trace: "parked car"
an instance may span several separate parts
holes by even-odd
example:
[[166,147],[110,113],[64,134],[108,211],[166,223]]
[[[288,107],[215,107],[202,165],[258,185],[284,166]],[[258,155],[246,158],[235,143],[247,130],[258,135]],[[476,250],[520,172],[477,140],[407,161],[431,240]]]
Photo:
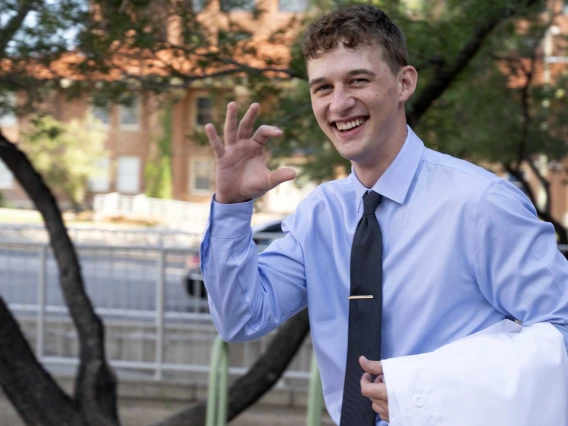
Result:
[[[191,296],[198,293],[201,298],[206,298],[206,291],[202,281],[201,271],[199,265],[199,251],[189,254],[186,260],[186,265],[187,271],[183,281],[183,285],[188,295]],[[281,226],[283,219],[276,220],[252,227],[253,236],[253,240],[256,244],[259,252],[263,251],[271,242],[284,236]]]

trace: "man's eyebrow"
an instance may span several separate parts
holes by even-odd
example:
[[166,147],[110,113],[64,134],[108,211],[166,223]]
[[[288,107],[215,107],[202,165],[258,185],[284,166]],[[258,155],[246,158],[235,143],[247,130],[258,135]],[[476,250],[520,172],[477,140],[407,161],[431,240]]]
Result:
[[317,78],[309,81],[309,86],[310,88],[314,85],[318,84],[326,80],[324,79],[326,78],[321,77],[323,78]]
[[[377,77],[375,73],[369,70],[365,69],[354,69],[356,70],[352,70],[347,73],[348,76],[362,75],[367,75],[372,78],[373,78]],[[309,86],[310,88],[315,85],[324,82],[326,79],[322,77],[309,81]]]
[[356,69],[348,72],[348,75],[351,76],[365,74],[371,77],[376,77],[376,74],[373,72],[369,70],[365,69]]

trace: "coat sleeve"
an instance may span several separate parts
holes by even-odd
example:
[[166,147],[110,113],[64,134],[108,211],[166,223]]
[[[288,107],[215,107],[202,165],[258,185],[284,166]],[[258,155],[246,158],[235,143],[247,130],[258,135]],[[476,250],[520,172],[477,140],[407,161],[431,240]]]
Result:
[[526,426],[541,425],[568,426],[568,362],[563,336],[558,329],[549,323],[537,323],[525,328],[506,319],[490,328],[447,345],[430,353],[383,360],[384,375],[389,400],[390,426]]

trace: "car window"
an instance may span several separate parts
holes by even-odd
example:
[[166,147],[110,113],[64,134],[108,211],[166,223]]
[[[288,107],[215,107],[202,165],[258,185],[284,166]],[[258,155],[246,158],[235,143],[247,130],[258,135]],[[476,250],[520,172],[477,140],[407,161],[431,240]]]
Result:
[[275,232],[274,233],[278,232],[282,232],[281,222],[274,224],[267,227],[260,232],[264,232],[269,233]]

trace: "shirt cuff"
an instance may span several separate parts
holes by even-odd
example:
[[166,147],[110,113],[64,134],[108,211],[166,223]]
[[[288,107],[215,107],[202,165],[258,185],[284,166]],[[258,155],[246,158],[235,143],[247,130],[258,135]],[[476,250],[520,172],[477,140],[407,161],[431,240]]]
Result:
[[250,230],[251,220],[253,211],[254,201],[252,200],[243,203],[225,204],[216,202],[214,196],[213,197],[211,204],[209,228],[210,226],[210,238],[237,238],[247,234]]

